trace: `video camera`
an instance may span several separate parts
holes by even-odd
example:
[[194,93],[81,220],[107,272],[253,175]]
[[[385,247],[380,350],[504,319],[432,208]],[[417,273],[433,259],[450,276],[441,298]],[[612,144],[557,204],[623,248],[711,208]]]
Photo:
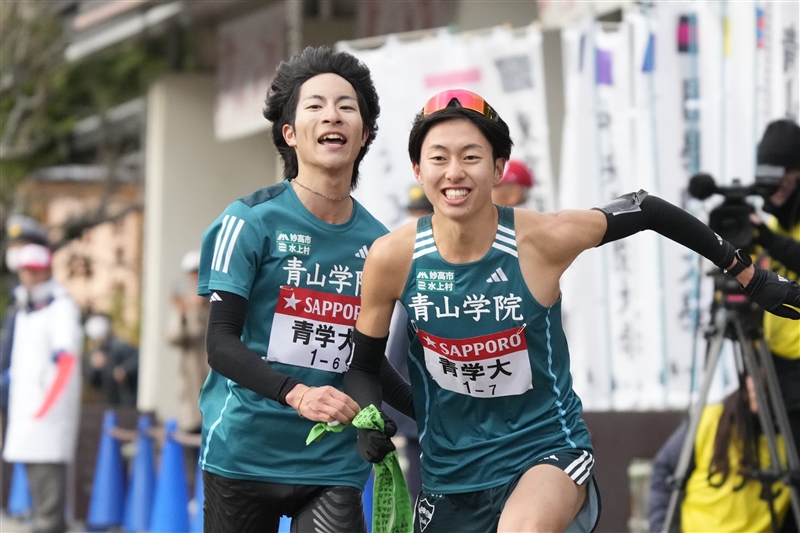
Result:
[[[697,174],[690,179],[688,187],[689,194],[696,199],[704,200],[715,194],[723,195],[724,201],[709,212],[709,227],[721,237],[731,243],[734,248],[744,250],[748,253],[754,253],[754,229],[748,215],[755,212],[755,207],[746,199],[750,196],[760,196],[766,199],[776,192],[785,173],[784,168],[765,165],[758,165],[754,183],[744,186],[736,178],[730,186],[718,186],[710,174]],[[720,300],[715,299],[714,305],[720,304],[746,318],[743,323],[749,332],[756,332],[761,326],[761,310],[744,294],[738,281],[725,275],[718,268],[711,272],[714,278],[715,292],[720,295]]]
[[765,199],[774,194],[780,184],[785,172],[783,167],[768,165],[758,165],[754,183],[747,185],[742,185],[738,179],[734,179],[732,184],[728,186],[718,186],[712,176],[704,173],[697,174],[689,180],[688,191],[691,196],[700,200],[704,200],[715,194],[719,194],[724,197],[724,201],[709,213],[709,227],[721,237],[729,242],[736,248],[752,252],[753,246],[753,226],[748,216],[755,211],[754,206],[746,200],[748,196],[760,196]]

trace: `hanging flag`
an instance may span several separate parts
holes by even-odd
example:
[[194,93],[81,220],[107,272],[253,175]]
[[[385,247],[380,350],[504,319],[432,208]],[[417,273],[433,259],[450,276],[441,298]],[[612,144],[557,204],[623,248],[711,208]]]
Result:
[[655,35],[652,33],[650,33],[642,67],[642,73],[648,73],[653,72],[655,68]]
[[764,9],[756,7],[756,38],[757,48],[761,49],[765,48],[765,14]]
[[597,49],[596,52],[596,84],[613,85],[612,68],[612,56],[611,52],[605,50]]

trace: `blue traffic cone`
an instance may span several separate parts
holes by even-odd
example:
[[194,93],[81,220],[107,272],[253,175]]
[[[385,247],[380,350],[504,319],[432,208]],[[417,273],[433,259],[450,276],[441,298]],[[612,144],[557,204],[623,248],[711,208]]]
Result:
[[195,510],[194,511],[194,516],[192,520],[192,527],[191,529],[192,533],[203,533],[204,529],[203,527],[204,523],[203,516],[204,494],[204,488],[202,478],[202,470],[198,464],[195,480],[194,501]]
[[109,410],[104,413],[103,427],[95,469],[89,508],[87,518],[87,525],[93,528],[106,528],[121,525],[123,521],[124,505],[124,481],[125,471],[119,443],[112,435],[112,431],[118,422],[114,411]]
[[130,532],[140,532],[149,530],[151,518],[156,476],[154,459],[153,440],[149,433],[151,422],[149,416],[143,415],[138,419],[137,429],[138,435],[136,443],[136,453],[133,460],[133,466],[129,484],[124,519],[124,530]]
[[188,502],[187,485],[182,446],[174,440],[173,435],[177,428],[177,423],[175,419],[168,419],[166,426],[166,439],[161,454],[161,465],[156,485],[150,530],[154,533],[165,533],[188,532],[190,527],[188,512]]
[[32,498],[30,492],[25,465],[22,463],[15,463],[13,469],[7,509],[12,516],[21,516],[26,514],[32,509]]

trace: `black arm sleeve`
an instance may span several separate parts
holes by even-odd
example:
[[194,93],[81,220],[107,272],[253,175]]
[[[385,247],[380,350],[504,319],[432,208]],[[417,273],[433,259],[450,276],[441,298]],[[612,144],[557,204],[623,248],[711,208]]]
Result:
[[644,230],[652,230],[704,256],[720,268],[725,269],[733,262],[735,250],[732,245],[719,237],[706,225],[686,211],[657,197],[650,195],[645,191],[641,190],[636,193],[629,193],[597,209],[606,215],[608,225],[607,230],[600,245],[627,237]]
[[382,400],[381,371],[382,362],[386,360],[384,355],[388,337],[376,338],[365,335],[354,328],[353,333],[354,348],[353,356],[348,369],[344,376],[344,392],[347,394],[363,408],[371,404],[380,407]]
[[244,387],[260,395],[286,405],[285,396],[299,381],[274,369],[257,354],[248,348],[241,340],[248,302],[245,298],[235,294],[217,290],[216,292],[222,299],[211,302],[206,341],[209,364],[214,371]]
[[381,384],[385,402],[399,412],[412,419],[415,419],[414,405],[412,391],[410,386],[391,364],[385,356],[381,362],[380,374]]

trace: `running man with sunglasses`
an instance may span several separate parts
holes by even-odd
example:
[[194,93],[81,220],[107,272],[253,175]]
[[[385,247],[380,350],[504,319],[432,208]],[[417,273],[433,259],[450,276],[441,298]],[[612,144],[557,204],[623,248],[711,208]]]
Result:
[[421,445],[423,490],[416,502],[415,529],[416,533],[475,532],[592,531],[599,517],[599,494],[592,473],[594,462],[589,434],[581,415],[581,402],[572,389],[567,344],[561,321],[559,278],[582,251],[646,230],[654,230],[704,255],[741,282],[754,300],[771,312],[798,319],[800,315],[782,304],[800,305],[800,286],[757,267],[693,216],[643,191],[624,195],[597,209],[546,214],[492,205],[491,188],[500,181],[512,146],[507,125],[479,95],[454,89],[435,95],[415,118],[409,140],[409,152],[415,176],[434,206],[434,212],[375,241],[363,271],[362,309],[356,324],[354,356],[345,378],[345,391],[362,406],[381,403],[381,386],[377,378],[395,302],[400,301],[408,313],[409,369]]
[[[306,447],[306,437],[317,422],[349,424],[360,407],[342,391],[342,376],[352,349],[352,330],[359,310],[363,262],[373,241],[388,230],[349,195],[357,182],[359,165],[376,133],[380,103],[368,69],[351,55],[326,48],[307,48],[302,54],[280,64],[269,91],[264,114],[272,123],[273,140],[283,159],[285,180],[232,202],[204,234],[197,292],[211,298],[207,348],[211,370],[198,401],[203,417],[200,457],[205,494],[204,529],[210,532],[277,533],[282,514],[292,518],[292,532],[366,533],[361,494],[372,467],[357,454],[387,453],[393,446],[379,439],[360,439],[354,427],[346,427],[341,434]],[[403,413],[412,413],[410,388],[382,357],[387,402]]]

